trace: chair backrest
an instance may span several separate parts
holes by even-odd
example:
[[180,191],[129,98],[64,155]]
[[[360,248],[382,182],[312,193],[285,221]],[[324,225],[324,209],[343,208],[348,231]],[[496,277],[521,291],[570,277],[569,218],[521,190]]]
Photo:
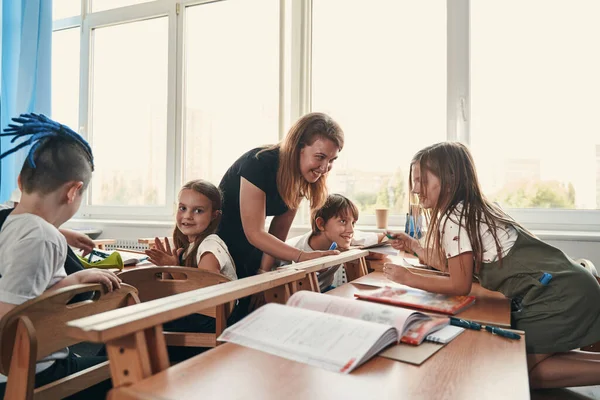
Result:
[[[120,289],[109,292],[102,284],[80,284],[66,287],[49,293],[45,293],[16,307],[6,314],[0,321],[0,373],[8,375],[10,367],[17,325],[20,319],[27,319],[35,331],[35,338],[29,338],[37,341],[37,353],[34,360],[39,360],[52,353],[79,342],[65,334],[66,323],[72,320],[134,304],[139,302],[136,289],[128,285],[122,285]],[[77,294],[93,292],[91,299],[73,303],[69,303]]]
[[[122,272],[118,275],[124,282],[137,288],[139,297],[141,302],[145,302],[218,284],[231,281],[231,279],[226,276],[213,272],[196,268],[186,267],[164,266],[154,266],[150,267],[142,267],[134,268]],[[215,308],[201,311],[200,313],[208,316],[215,317]]]

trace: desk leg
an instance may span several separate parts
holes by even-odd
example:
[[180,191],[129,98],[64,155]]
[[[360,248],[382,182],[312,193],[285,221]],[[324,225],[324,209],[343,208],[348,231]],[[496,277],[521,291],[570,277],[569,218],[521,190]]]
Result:
[[290,286],[286,284],[265,291],[264,293],[266,302],[269,303],[273,302],[281,304],[285,304],[291,295]]
[[116,388],[121,386],[130,385],[151,376],[151,367],[149,354],[145,336],[143,331],[138,331],[131,335],[115,339],[107,342],[106,347],[107,352],[110,362],[109,364],[113,386]]
[[316,273],[311,273],[302,279],[292,283],[292,294],[298,291],[304,290],[308,290],[317,292],[321,292],[320,291],[318,283],[318,278],[316,277]]
[[158,325],[144,331],[149,354],[150,364],[153,375],[164,370],[170,366],[164,334],[162,325]]
[[364,257],[352,262],[347,262],[345,265],[346,272],[348,283],[360,277],[368,274],[368,269]]

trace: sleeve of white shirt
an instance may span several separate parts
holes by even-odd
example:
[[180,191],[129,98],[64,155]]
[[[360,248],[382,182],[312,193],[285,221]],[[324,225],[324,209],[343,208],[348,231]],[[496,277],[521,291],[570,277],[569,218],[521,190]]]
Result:
[[4,269],[4,273],[0,279],[0,301],[17,305],[37,297],[67,275],[64,270],[64,258],[61,254],[61,250],[53,243],[37,238],[27,238],[21,240],[11,247],[10,257],[6,258],[7,262]]
[[378,243],[379,239],[377,233],[373,232],[365,232],[356,230],[354,233],[354,236],[351,242],[351,246],[368,246],[373,245]]
[[204,239],[198,248],[197,253],[197,260],[200,260],[204,253],[209,252],[213,254],[216,258],[219,264],[221,271],[225,265],[226,265],[230,258],[229,254],[217,240],[208,237]]
[[458,217],[453,216],[446,219],[445,225],[442,220],[442,223],[440,227],[442,236],[442,243],[444,247],[446,257],[451,258],[467,252],[471,252],[472,248],[466,229],[461,225],[456,222]]

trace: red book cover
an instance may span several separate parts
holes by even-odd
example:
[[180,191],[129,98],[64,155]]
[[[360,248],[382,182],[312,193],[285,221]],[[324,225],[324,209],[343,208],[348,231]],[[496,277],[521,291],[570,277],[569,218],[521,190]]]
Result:
[[444,317],[442,318],[433,318],[425,320],[418,321],[413,324],[411,324],[409,328],[401,338],[401,342],[413,345],[418,345],[422,343],[427,336],[449,325],[449,318]]
[[453,315],[461,311],[471,305],[475,302],[475,296],[450,296],[432,293],[416,289],[384,287],[378,290],[366,293],[356,293],[355,295],[358,299],[388,304],[426,310],[446,314]]

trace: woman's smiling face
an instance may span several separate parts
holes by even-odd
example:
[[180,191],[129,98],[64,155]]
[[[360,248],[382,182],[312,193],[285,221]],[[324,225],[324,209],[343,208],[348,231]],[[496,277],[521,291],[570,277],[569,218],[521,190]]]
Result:
[[333,161],[337,160],[339,149],[335,143],[329,139],[317,138],[311,145],[307,145],[302,148],[300,152],[300,171],[305,180],[310,183],[315,183],[332,168]]

